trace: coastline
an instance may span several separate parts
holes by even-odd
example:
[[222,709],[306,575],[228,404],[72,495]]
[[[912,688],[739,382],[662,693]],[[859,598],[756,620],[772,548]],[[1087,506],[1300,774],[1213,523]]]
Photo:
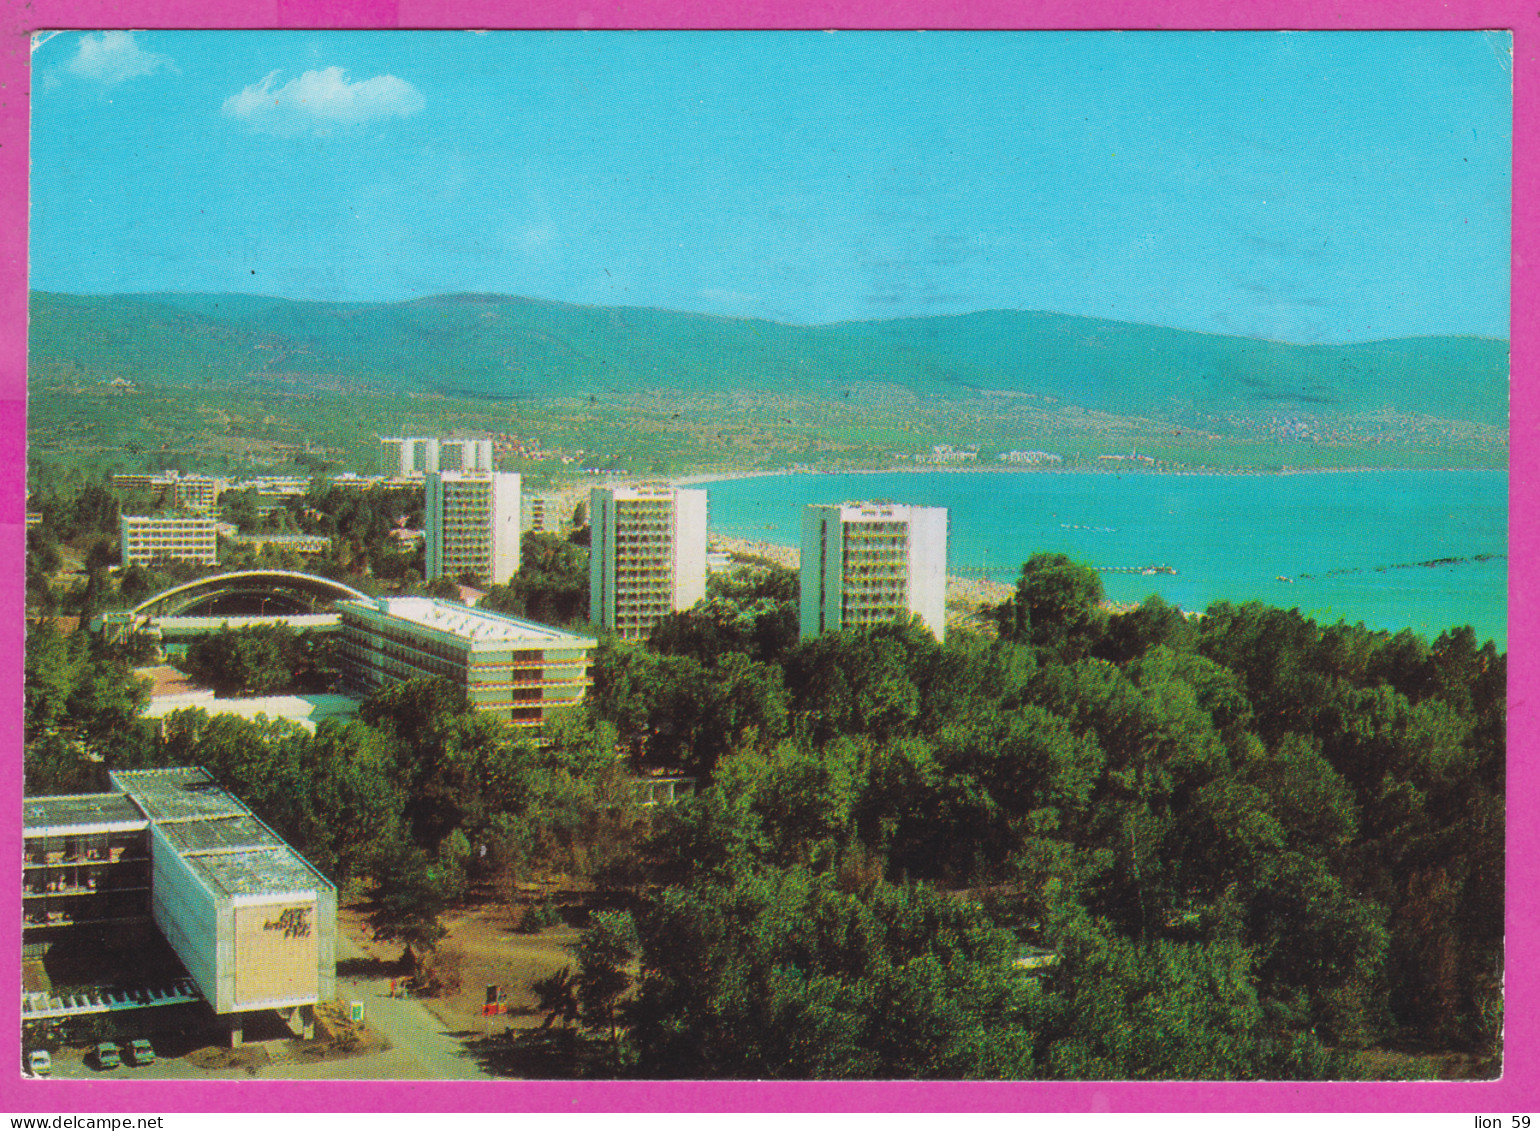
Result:
[[[1015,596],[1015,585],[947,574],[947,603],[948,623],[977,622],[986,607],[999,604]],[[737,562],[746,559],[761,559],[770,561],[781,567],[796,570],[800,568],[800,548],[779,543],[712,534],[709,541],[712,549],[729,553]]]
[[1135,464],[1126,466],[1041,467],[1037,466],[979,466],[957,467],[933,466],[900,466],[881,468],[814,469],[790,468],[694,473],[666,479],[670,486],[691,487],[717,482],[769,477],[911,474],[949,474],[962,475],[995,474],[1070,475],[1075,474],[1177,476],[1285,476],[1423,472],[1443,474],[1465,472],[1508,473],[1508,467],[1440,467],[1362,466],[1255,468],[1167,468]]

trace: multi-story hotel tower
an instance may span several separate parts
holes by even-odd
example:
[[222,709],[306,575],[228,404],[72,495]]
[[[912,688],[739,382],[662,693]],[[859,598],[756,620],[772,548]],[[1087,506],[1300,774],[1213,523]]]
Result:
[[468,571],[495,584],[505,584],[520,567],[520,476],[516,473],[478,473],[439,471],[428,473],[425,485],[426,550],[426,578],[455,577]]
[[598,488],[591,491],[590,620],[628,640],[645,639],[659,619],[671,612],[686,609],[705,596],[707,537],[707,492],[656,485]]
[[917,614],[938,640],[944,639],[947,542],[947,512],[945,508],[908,506],[889,503],[848,503],[841,505],[808,505],[803,515],[800,579],[800,629],[803,640],[845,627],[870,626]]

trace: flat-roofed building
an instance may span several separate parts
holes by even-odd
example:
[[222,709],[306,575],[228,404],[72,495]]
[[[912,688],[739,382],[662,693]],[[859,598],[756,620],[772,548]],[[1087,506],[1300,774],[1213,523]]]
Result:
[[212,513],[216,507],[219,495],[227,485],[225,480],[199,474],[186,474],[173,470],[156,473],[113,473],[112,480],[114,487],[123,490],[140,490],[150,492],[169,506],[202,513]]
[[707,567],[707,491],[658,485],[593,488],[590,499],[591,544],[590,553],[590,619],[627,640],[645,639],[664,615],[689,608],[704,596]]
[[169,470],[156,473],[113,473],[112,480],[114,487],[124,490],[139,490],[159,493],[173,488],[179,473]]
[[129,799],[119,794],[83,794],[24,798],[24,859],[22,917],[24,945],[30,946],[76,928],[115,930],[147,923],[149,916],[150,862],[147,837],[148,819]]
[[204,998],[216,1013],[229,1017],[233,1041],[239,1043],[243,1014],[271,1009],[288,1012],[301,1029],[313,1025],[312,1006],[335,995],[336,890],[328,880],[200,767],[109,772],[112,793],[24,798],[23,945],[45,946],[74,932],[88,931],[100,938],[151,925],[165,938],[196,988],[137,1003],[116,993],[106,1005],[99,995],[33,1002],[33,1015],[64,1015]]
[[885,503],[848,503],[840,505],[808,505],[804,511],[800,563],[800,629],[803,640],[845,627],[870,626],[917,614],[938,640],[944,639],[947,543],[947,509]]
[[219,1015],[309,1007],[335,994],[336,889],[331,883],[201,768],[110,772],[110,783],[148,817],[152,878],[150,902],[153,919],[210,1005]]
[[520,566],[520,476],[516,473],[475,473],[443,471],[427,475],[425,496],[426,551],[425,572],[427,578],[456,577],[468,572],[497,585],[506,583]]
[[213,518],[171,518],[123,515],[119,517],[122,565],[152,565],[158,562],[173,560],[190,561],[206,565],[217,565],[217,524]]
[[595,640],[516,618],[419,596],[343,601],[336,606],[343,620],[339,659],[344,684],[359,694],[425,676],[441,676],[464,688],[472,708],[522,727],[539,727],[552,710],[581,701],[590,685],[590,667]]
[[202,475],[185,475],[177,477],[172,486],[172,505],[194,512],[212,514],[216,509],[219,496],[225,485],[224,480]]
[[491,473],[495,468],[493,442],[490,436],[456,436],[446,437],[403,436],[399,437],[381,437],[381,473],[391,477],[420,478],[432,472],[445,471],[458,471],[470,473]]
[[307,554],[325,553],[331,549],[332,541],[329,536],[299,533],[263,533],[233,536],[230,540],[237,545],[259,550],[265,548],[269,548]]

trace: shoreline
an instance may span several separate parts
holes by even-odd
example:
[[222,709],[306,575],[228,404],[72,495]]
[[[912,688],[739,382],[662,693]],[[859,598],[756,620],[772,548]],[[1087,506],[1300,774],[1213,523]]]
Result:
[[[946,603],[949,623],[977,619],[986,607],[998,605],[1016,595],[1015,583],[997,582],[948,574]],[[781,543],[711,534],[708,542],[713,550],[725,551],[735,559],[752,558],[767,560],[794,571],[800,569],[800,548]]]
[[827,476],[905,474],[1025,474],[1058,475],[1086,474],[1119,476],[1125,474],[1190,477],[1207,476],[1273,476],[1328,475],[1421,472],[1443,474],[1467,472],[1510,474],[1509,468],[1465,467],[1433,467],[1429,468],[1368,466],[1256,468],[1194,468],[1174,469],[1134,465],[1130,466],[1072,467],[1003,466],[854,468],[833,470],[792,468],[693,473],[664,480],[671,486],[688,487],[746,479],[797,476]]

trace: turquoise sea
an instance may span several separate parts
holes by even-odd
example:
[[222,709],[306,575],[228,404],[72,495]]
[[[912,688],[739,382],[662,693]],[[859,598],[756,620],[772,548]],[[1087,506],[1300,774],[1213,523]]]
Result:
[[1058,551],[1088,565],[1121,569],[1168,566],[1176,573],[1102,572],[1109,599],[1134,603],[1154,592],[1187,610],[1202,610],[1215,600],[1256,601],[1299,610],[1325,624],[1343,620],[1395,631],[1408,626],[1431,640],[1446,628],[1467,624],[1505,650],[1507,613],[1507,472],[1459,470],[1230,475],[1088,472],[794,474],[708,482],[711,530],[729,536],[797,545],[803,505],[875,499],[949,508],[949,573],[1011,582],[1034,551]]

